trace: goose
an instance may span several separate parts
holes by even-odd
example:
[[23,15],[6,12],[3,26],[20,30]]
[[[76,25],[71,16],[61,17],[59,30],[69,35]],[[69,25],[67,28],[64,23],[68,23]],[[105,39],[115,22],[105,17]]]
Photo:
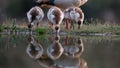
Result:
[[81,9],[77,7],[72,7],[65,9],[64,14],[64,18],[70,20],[71,21],[71,25],[70,28],[72,28],[72,26],[74,30],[74,22],[76,22],[78,24],[78,28],[79,30],[81,26],[82,27],[84,19],[84,14],[82,10],[83,9]]
[[55,36],[55,40],[47,49],[47,53],[49,57],[53,60],[59,59],[64,51],[64,50],[60,42],[59,43],[60,37],[58,35],[56,38]]
[[64,15],[60,8],[56,7],[54,7],[54,6],[50,8],[47,13],[47,17],[49,21],[50,21],[53,26],[53,30],[57,33],[55,34],[58,34],[60,30],[60,26],[63,20],[64,16]]
[[29,35],[28,39],[29,43],[27,47],[26,52],[31,58],[37,60],[35,59],[39,59],[42,55],[44,50],[43,49],[42,45],[31,35]]
[[29,22],[28,27],[31,32],[33,26],[36,24],[37,24],[37,29],[40,21],[41,23],[41,19],[42,20],[44,16],[44,12],[43,11],[40,7],[36,6],[32,7],[27,13],[27,17]]
[[65,9],[69,8],[70,7],[79,7],[85,4],[88,0],[35,0],[34,2],[40,5],[44,5],[44,4],[57,6],[58,7],[64,10]]
[[[46,6],[44,7],[51,6],[56,6],[62,9],[63,10],[64,10],[70,7],[79,7],[87,3],[89,1],[87,0],[34,0],[35,3],[40,6]],[[70,29],[68,28],[69,24],[68,26],[68,20],[66,20],[66,29]]]

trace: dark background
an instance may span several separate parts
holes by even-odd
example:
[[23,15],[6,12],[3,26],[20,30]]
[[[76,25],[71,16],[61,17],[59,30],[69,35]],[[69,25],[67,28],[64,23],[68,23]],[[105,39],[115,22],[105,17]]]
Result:
[[[85,5],[81,6],[81,7],[85,14],[85,19],[89,20],[89,19],[93,18],[94,19],[98,19],[114,23],[118,23],[119,25],[120,19],[119,21],[120,17],[120,0],[88,0],[88,1]],[[26,12],[29,11],[29,10],[33,5],[34,7],[33,0],[0,0],[0,22],[4,21],[5,18],[18,18],[16,19],[20,18],[18,19],[22,18],[26,18]]]

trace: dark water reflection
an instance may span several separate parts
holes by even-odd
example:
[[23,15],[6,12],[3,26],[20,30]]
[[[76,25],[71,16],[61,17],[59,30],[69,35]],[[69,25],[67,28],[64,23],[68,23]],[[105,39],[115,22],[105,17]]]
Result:
[[0,38],[0,68],[120,68],[120,46],[120,38],[118,37],[91,37],[73,36],[56,36],[58,37],[48,35],[44,36],[26,35],[1,35]]

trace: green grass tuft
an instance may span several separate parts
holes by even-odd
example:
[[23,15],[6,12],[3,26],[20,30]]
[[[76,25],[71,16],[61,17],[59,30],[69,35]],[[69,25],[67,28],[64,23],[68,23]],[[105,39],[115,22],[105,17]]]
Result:
[[0,32],[2,32],[3,28],[2,24],[1,26],[0,24]]
[[114,34],[119,35],[120,35],[120,32],[117,32]]
[[36,31],[37,33],[42,34],[46,34],[47,33],[47,29],[43,28],[37,28]]
[[95,24],[90,24],[88,25],[83,25],[83,26],[80,31],[83,32],[91,32],[95,33],[93,32],[98,33],[104,33],[109,32],[113,33],[120,32],[120,26],[119,25],[111,24],[110,25],[106,24],[99,24],[93,25]]
[[16,30],[16,24],[15,26],[16,22],[16,19],[13,19],[12,22],[11,30],[14,31]]

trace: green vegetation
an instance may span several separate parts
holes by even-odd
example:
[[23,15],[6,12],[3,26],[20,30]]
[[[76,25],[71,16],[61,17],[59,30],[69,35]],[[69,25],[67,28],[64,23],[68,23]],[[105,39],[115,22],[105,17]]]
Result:
[[2,24],[1,26],[0,24],[0,32],[2,32],[3,28]]
[[[71,30],[67,32],[70,33],[68,32],[73,32],[84,33],[88,34],[93,33],[91,34],[98,33],[105,34],[103,33],[115,35],[120,35],[120,25],[116,24],[108,23],[104,23],[104,21],[97,19],[95,19],[91,18],[89,22],[87,21],[84,22],[84,24],[80,29],[79,31],[76,26],[75,30]],[[77,26],[77,24],[74,25]],[[65,27],[65,26],[64,25],[64,27]],[[62,26],[62,28],[63,28],[63,27]]]
[[11,31],[15,31],[16,29],[15,22],[16,24],[16,19],[13,19],[12,22]]
[[47,33],[47,29],[45,28],[37,28],[36,31],[37,33],[42,34],[46,34]]
[[[89,24],[87,23],[86,23],[82,26],[80,30],[77,29],[77,27],[73,30],[66,30],[64,27],[66,26],[62,27],[62,31],[63,30],[69,34],[73,32],[79,33],[83,33],[90,34],[90,33],[95,34],[93,33],[98,33],[105,34],[103,33],[115,35],[120,35],[120,25],[116,24],[110,24],[96,23],[94,22]],[[77,26],[77,25],[78,24],[74,25]]]
[[[75,32],[78,33],[83,33],[88,34],[92,33],[92,34],[96,33],[100,34],[98,33],[108,34],[112,35],[110,34],[115,35],[120,35],[120,25],[116,24],[113,24],[103,23],[103,21],[97,20],[98,19],[94,20],[92,18],[90,22],[85,22],[83,26],[82,26],[80,30],[78,30],[76,26],[78,25],[76,23],[75,25],[75,29],[73,30],[69,30],[71,29],[67,30],[65,29],[65,25],[62,24],[61,27],[61,31],[64,32],[68,33],[69,36],[70,34]],[[12,19],[8,21],[7,22],[5,25],[0,25],[0,31],[1,33],[4,29],[10,31],[8,30],[13,31],[11,32],[18,30],[16,31],[20,31],[24,32],[28,31],[27,27],[19,26],[17,24],[16,19]],[[42,35],[43,34],[51,34],[52,30],[49,28],[47,24],[44,26],[42,26],[38,28],[34,27],[36,28],[33,28],[33,31],[37,32],[37,33]]]
[[100,33],[104,33],[109,32],[113,33],[120,32],[120,26],[119,25],[111,24],[91,24],[87,25],[83,25],[83,26],[80,31],[83,32],[87,32]]
[[8,26],[3,26],[3,28],[8,30],[9,29],[11,28]]
[[[67,32],[69,35],[71,32],[75,32],[86,33],[109,33],[117,35],[120,35],[120,26],[115,24],[86,24],[88,25],[83,25],[83,26],[79,31],[77,28],[74,30],[66,30],[65,27],[62,26],[61,30],[64,32]],[[26,28],[17,28],[14,23],[15,22],[13,22],[11,27],[9,27],[5,26],[5,27],[0,26],[0,31],[2,31],[4,27],[5,30],[6,29],[10,29],[12,31],[18,30],[21,31],[25,31],[28,29]],[[39,34],[44,34],[52,32],[51,31],[51,29],[50,28],[40,27],[36,29],[33,30]],[[77,25],[76,24],[76,26],[77,26]]]
[[119,35],[120,35],[120,31],[119,31],[114,34]]

